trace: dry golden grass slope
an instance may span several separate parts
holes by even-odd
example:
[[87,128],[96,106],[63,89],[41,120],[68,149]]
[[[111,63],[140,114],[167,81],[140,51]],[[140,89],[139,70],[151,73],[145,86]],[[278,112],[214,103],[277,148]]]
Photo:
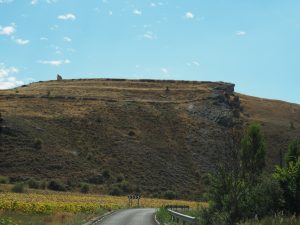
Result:
[[[271,169],[274,164],[280,162],[280,149],[284,154],[291,139],[296,137],[300,138],[300,105],[283,102],[256,98],[238,94],[233,92],[234,85],[224,83],[140,80],[124,80],[94,79],[92,80],[68,80],[41,82],[11,90],[0,91],[0,110],[2,117],[0,135],[0,174],[10,176],[70,179],[81,181],[87,181],[101,173],[104,168],[110,169],[114,175],[123,174],[129,183],[140,187],[143,192],[160,194],[168,190],[176,191],[180,196],[192,196],[202,191],[205,174],[213,169],[223,155],[228,138],[227,132],[233,127],[243,128],[251,121],[257,121],[262,124],[268,146],[267,155],[268,168]],[[36,139],[42,140],[42,149],[36,146]]]

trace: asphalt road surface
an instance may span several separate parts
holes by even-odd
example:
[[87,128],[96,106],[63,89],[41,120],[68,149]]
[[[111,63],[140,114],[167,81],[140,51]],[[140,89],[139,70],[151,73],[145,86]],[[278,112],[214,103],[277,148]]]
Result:
[[156,221],[155,223],[154,217],[155,209],[129,209],[127,210],[123,210],[106,217],[97,223],[94,224],[96,225],[157,225]]

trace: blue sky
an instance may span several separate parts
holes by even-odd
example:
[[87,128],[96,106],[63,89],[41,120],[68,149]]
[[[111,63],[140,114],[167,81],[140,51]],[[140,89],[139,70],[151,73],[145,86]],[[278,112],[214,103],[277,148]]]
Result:
[[235,83],[238,92],[256,96],[300,103],[300,0],[270,0],[266,1],[258,0],[149,0],[80,0],[0,0],[0,89],[9,88],[34,81],[55,79],[58,72],[65,78],[138,78],[226,81]]

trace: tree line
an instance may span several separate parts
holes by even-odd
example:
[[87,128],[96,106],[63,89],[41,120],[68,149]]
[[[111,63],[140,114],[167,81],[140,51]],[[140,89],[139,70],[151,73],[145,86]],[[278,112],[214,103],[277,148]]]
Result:
[[229,139],[229,149],[226,155],[226,160],[219,165],[214,173],[210,174],[206,197],[209,203],[209,207],[201,211],[201,224],[206,225],[215,225],[220,224],[229,225],[236,224],[242,221],[255,218],[257,219],[280,212],[289,215],[300,215],[300,154],[299,141],[295,138],[288,147],[288,151],[285,157],[285,166],[277,165],[271,174],[264,172],[265,167],[266,147],[265,140],[259,124],[253,123],[248,128],[243,137],[237,131],[233,131]]

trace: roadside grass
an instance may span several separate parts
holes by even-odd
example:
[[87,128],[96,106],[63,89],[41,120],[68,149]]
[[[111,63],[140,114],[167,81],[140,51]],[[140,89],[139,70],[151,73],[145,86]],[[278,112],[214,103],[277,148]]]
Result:
[[[260,220],[257,219],[249,220],[240,223],[237,225],[300,225],[300,217],[296,217],[295,215],[291,216],[287,216],[282,214],[276,214],[276,215],[268,217],[263,218]],[[171,225],[180,225],[183,223],[178,223],[172,222],[172,219],[170,215],[165,207],[160,207],[156,212],[156,217],[159,222],[164,225],[164,224]],[[178,211],[181,213],[198,218],[198,220],[200,219],[202,214],[201,211],[201,206],[200,208],[182,211]],[[200,222],[197,222],[198,225],[204,225]],[[213,224],[216,225],[221,225],[219,224]]]
[[[66,225],[81,225],[87,222],[95,216],[98,216],[105,213],[104,209],[102,212],[99,212],[94,214],[76,213],[77,214],[64,212],[47,215],[43,214],[28,214],[20,212],[3,212],[5,211],[0,212],[0,221],[0,225],[61,225],[59,224]],[[3,222],[2,224],[1,222],[2,220]]]
[[156,218],[162,225],[166,224],[171,225],[180,225],[180,224],[173,222],[172,223],[172,219],[170,215],[165,207],[161,207],[157,210],[156,214]]
[[238,224],[241,225],[300,225],[300,217],[292,216],[289,217],[285,216],[279,214],[272,217],[267,217],[260,220],[251,220]]
[[[172,221],[172,217],[171,216],[165,207],[160,207],[156,212],[156,217],[158,221],[162,224],[173,225],[180,225],[183,223],[177,223]],[[199,204],[197,208],[192,209],[188,210],[174,210],[176,211],[186,215],[192,216],[198,218],[199,218],[200,214],[200,208],[206,207],[206,204],[202,203],[204,204]]]

